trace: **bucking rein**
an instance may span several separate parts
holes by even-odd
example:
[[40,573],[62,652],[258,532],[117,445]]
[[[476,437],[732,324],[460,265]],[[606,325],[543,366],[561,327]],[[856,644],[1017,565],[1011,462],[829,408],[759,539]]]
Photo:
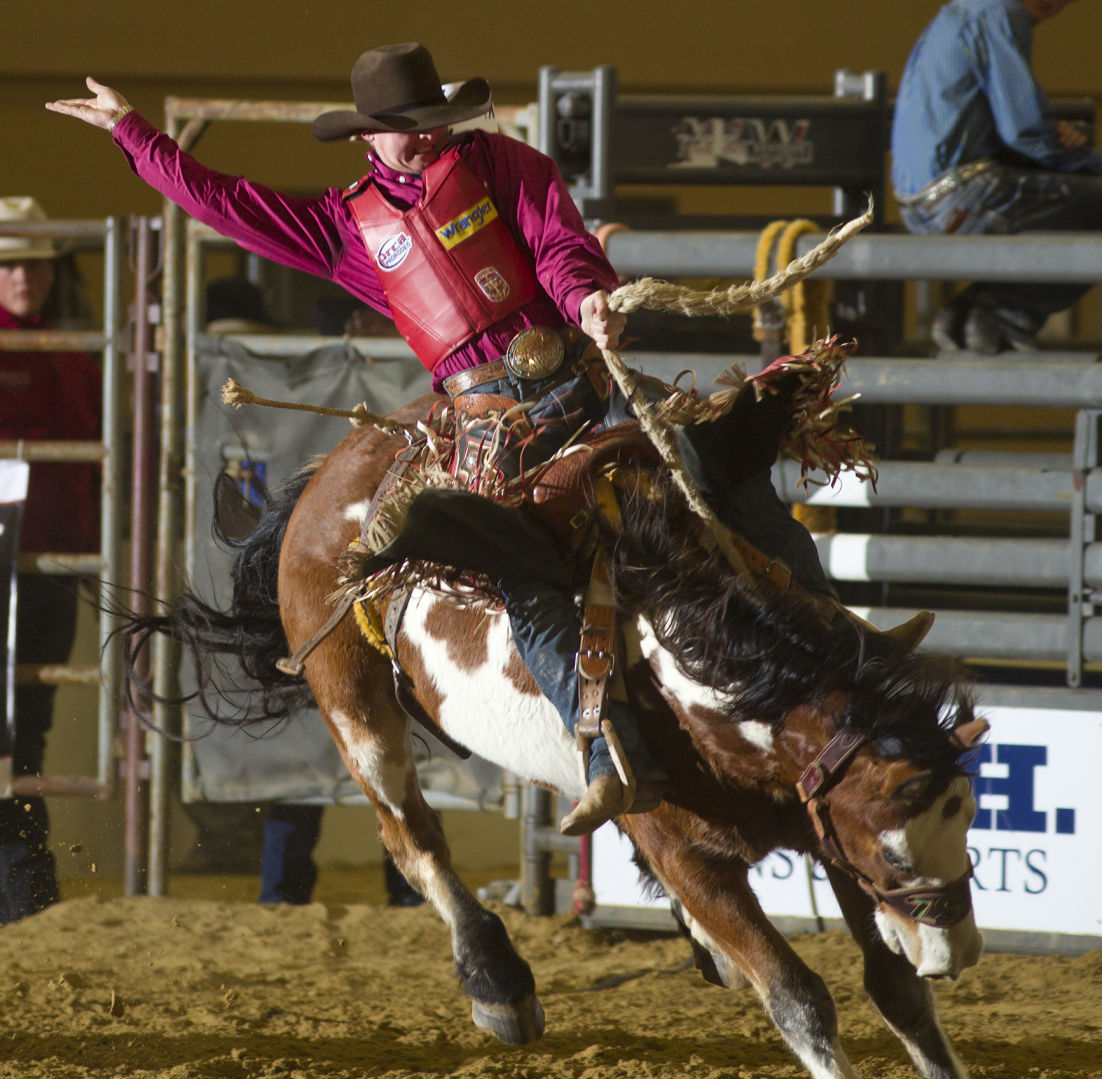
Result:
[[[731,314],[752,309],[790,289],[832,258],[845,243],[869,224],[874,216],[871,197],[865,213],[833,229],[817,246],[765,280],[702,291],[647,276],[619,287],[609,297],[609,310],[626,314],[642,309],[671,311],[690,317]],[[600,349],[603,362],[626,400],[631,404],[641,429],[673,476],[693,512],[701,518],[708,538],[722,553],[751,595],[758,595],[758,579],[747,560],[753,561],[758,574],[766,575],[773,564],[748,545],[737,543],[728,530],[722,526],[685,466],[669,425],[657,416],[639,392],[634,377],[617,350]],[[363,402],[349,410],[260,398],[231,378],[223,385],[222,402],[237,408],[251,404],[348,418],[354,426],[371,425],[385,435],[402,435],[411,445],[420,432],[418,425],[408,426],[371,412]],[[283,673],[296,677],[302,674],[305,658],[336,628],[356,602],[351,589],[343,589],[334,596],[334,613],[292,656],[281,659],[275,664]],[[817,462],[805,460],[802,481]],[[857,459],[873,474],[867,455]],[[834,405],[838,410],[854,400],[855,396]],[[462,747],[451,744],[451,749],[468,756]],[[383,651],[381,640],[372,640]]]

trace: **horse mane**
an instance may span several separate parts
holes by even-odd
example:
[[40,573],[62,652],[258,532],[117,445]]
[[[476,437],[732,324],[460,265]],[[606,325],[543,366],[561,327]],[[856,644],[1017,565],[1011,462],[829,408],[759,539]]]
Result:
[[[231,537],[224,531],[216,508],[213,524],[215,540],[236,552],[232,566],[233,596],[226,610],[208,603],[189,588],[173,599],[159,604],[157,612],[143,615],[118,611],[124,621],[118,632],[124,637],[127,684],[142,696],[177,704],[195,701],[212,721],[245,724],[285,718],[313,701],[304,678],[283,673],[275,664],[290,651],[279,614],[277,591],[279,555],[290,516],[305,487],[318,466],[318,461],[302,467],[272,494],[265,489],[263,511],[256,525],[243,537]],[[196,689],[178,698],[157,697],[140,671],[139,657],[147,640],[157,632],[177,641],[193,657]],[[251,685],[242,684],[241,672]]]
[[668,477],[651,474],[645,483],[629,484],[621,502],[621,525],[614,541],[614,572],[618,603],[623,613],[646,616],[661,646],[669,652],[687,677],[730,698],[730,721],[754,718],[780,729],[787,714],[800,705],[820,706],[837,693],[849,702],[840,723],[862,731],[884,757],[906,757],[925,767],[953,766],[961,752],[948,735],[953,727],[973,717],[966,669],[950,656],[910,652],[884,634],[865,633],[841,615],[829,625],[799,589],[783,591],[765,579],[758,582],[759,600],[714,546],[709,552],[700,544],[704,528]]

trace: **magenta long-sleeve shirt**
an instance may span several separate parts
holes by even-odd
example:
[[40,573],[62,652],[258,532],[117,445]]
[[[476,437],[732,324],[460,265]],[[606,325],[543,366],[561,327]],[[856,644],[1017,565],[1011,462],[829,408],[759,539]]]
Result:
[[[333,281],[371,307],[390,317],[386,299],[357,227],[342,200],[343,191],[333,186],[315,198],[289,196],[252,181],[207,169],[134,110],[117,122],[112,135],[137,175],[192,216],[248,250],[283,265]],[[530,253],[544,294],[451,353],[434,372],[434,388],[450,374],[500,358],[513,335],[527,326],[578,324],[581,300],[598,289],[614,290],[619,281],[596,240],[587,230],[554,163],[546,155],[511,137],[478,131],[462,141],[461,158],[474,175],[490,186],[499,213]],[[387,197],[403,209],[415,204],[423,191],[420,177],[395,172],[370,155],[373,179]]]
[[[0,352],[0,440],[98,440],[100,436],[101,378],[99,365],[85,353],[56,353],[9,350]],[[32,463],[20,539],[21,550],[37,552],[87,552],[99,549],[100,466],[86,463],[37,461]],[[42,317],[20,318],[0,306],[0,330],[41,330],[50,328]]]

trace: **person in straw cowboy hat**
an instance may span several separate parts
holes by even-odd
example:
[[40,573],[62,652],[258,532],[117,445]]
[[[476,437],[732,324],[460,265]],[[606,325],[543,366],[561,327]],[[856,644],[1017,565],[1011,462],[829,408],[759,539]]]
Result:
[[[98,365],[87,354],[0,350],[0,440],[95,440],[100,432],[101,375]],[[33,462],[20,532],[21,551],[78,553],[98,550],[99,466],[77,463]],[[2,228],[47,221],[46,213],[33,197],[0,197],[0,331],[49,329],[47,311],[55,281],[57,250],[49,237],[4,232]],[[0,799],[0,925],[41,910],[59,899],[54,857],[48,846],[48,815],[43,798]],[[76,629],[77,593],[68,582],[47,576],[21,572],[17,584],[16,659],[23,664],[61,664],[68,660]],[[15,731],[13,774],[21,775],[41,773],[56,686],[17,684],[14,697]]]
[[[93,98],[57,100],[46,107],[108,130],[138,175],[194,217],[264,257],[336,282],[369,306],[391,318],[432,376],[434,389],[461,401],[473,393],[537,402],[527,413],[540,438],[525,445],[525,468],[546,459],[583,425],[608,423],[614,399],[597,350],[616,348],[626,320],[607,303],[619,280],[595,237],[589,233],[553,160],[516,139],[479,130],[453,135],[449,127],[491,112],[493,94],[484,78],[471,78],[444,88],[429,50],[416,42],[371,48],[358,57],[350,73],[354,109],[324,112],[311,125],[315,138],[366,142],[370,173],[346,189],[331,188],[318,198],[298,198],[204,168],[137,113],[119,93],[89,77]],[[558,568],[554,546],[530,518],[518,524],[518,534],[503,552],[499,516],[490,523],[485,498],[443,498],[458,492],[429,491],[413,503],[423,511],[417,551],[400,547],[412,521],[383,553],[466,565],[455,546],[466,531],[469,547],[494,548],[507,562],[494,568],[519,648],[544,694],[555,704],[571,734],[579,717],[576,661],[580,626],[571,583]],[[589,744],[588,790],[560,827],[569,834],[583,834],[618,813],[647,810],[657,804],[666,773],[646,749],[625,701],[610,700],[606,712],[623,746],[636,782],[622,783],[604,738]],[[758,505],[748,519],[762,521],[758,545],[793,564],[796,576],[815,592],[832,595],[809,535],[782,507],[765,468],[758,478]],[[516,462],[498,458],[496,468],[516,467]],[[435,557],[426,542],[440,536]]]

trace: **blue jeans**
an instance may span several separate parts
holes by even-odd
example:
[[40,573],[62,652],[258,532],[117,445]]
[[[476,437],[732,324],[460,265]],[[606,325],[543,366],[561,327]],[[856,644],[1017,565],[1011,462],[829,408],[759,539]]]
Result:
[[[517,648],[542,693],[556,708],[567,731],[573,736],[579,717],[578,684],[576,657],[580,641],[581,624],[570,587],[552,580],[530,576],[501,576],[497,581],[512,628]],[[665,771],[653,758],[643,742],[628,706],[622,701],[606,698],[604,712],[614,725],[638,781],[666,779]],[[601,775],[612,774],[615,769],[606,739],[600,736],[591,740],[587,777],[591,781]]]
[[260,904],[309,904],[318,875],[313,853],[320,834],[323,809],[322,805],[274,803],[266,808],[263,827]]
[[[1035,231],[1092,231],[1102,228],[1102,177],[998,165],[970,179],[931,206],[913,209],[901,209],[901,217],[909,232],[917,234],[1003,235]],[[1069,308],[1089,289],[1089,285],[977,282],[967,287],[956,300],[962,305],[988,307],[1032,335],[1041,329],[1049,315]]]

